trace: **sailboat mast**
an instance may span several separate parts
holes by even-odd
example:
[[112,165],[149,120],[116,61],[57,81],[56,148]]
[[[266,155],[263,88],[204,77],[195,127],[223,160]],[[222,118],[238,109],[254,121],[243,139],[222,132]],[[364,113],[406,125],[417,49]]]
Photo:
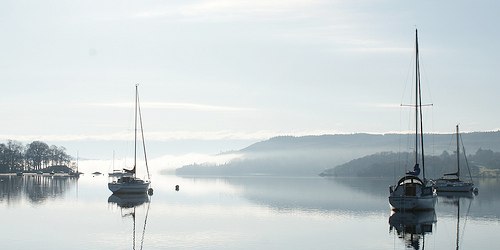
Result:
[[415,55],[416,60],[415,63],[415,75],[416,79],[415,84],[415,164],[419,164],[418,156],[419,140],[418,131],[419,125],[418,121],[419,121],[418,115],[419,107],[418,102],[419,98],[418,94],[419,92],[419,88],[418,63],[419,65],[418,58],[418,38],[417,29],[416,31],[416,45],[415,50],[416,54]]
[[[426,181],[425,174],[424,148],[424,144],[423,123],[422,106],[421,89],[420,72],[419,61],[418,38],[418,30],[416,30],[416,91],[417,89],[416,98],[417,103],[416,112],[416,121],[417,139],[418,137],[418,133],[419,121],[420,123],[420,139],[421,151],[422,157],[421,155],[422,169],[424,183]],[[416,151],[416,158],[418,158],[418,151]],[[418,148],[418,144],[417,142],[416,148]]]
[[134,177],[135,175],[136,170],[137,152],[137,122],[138,104],[138,86],[136,83],[135,90],[135,115],[134,134],[134,164],[133,171]]
[[457,147],[457,172],[456,174],[459,179],[460,177],[460,155],[459,138],[459,125],[456,125],[456,131]]

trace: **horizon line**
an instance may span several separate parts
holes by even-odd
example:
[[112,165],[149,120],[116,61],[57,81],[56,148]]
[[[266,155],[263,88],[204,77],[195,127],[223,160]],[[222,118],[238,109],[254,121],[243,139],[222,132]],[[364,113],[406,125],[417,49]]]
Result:
[[[244,132],[226,131],[174,131],[170,132],[145,132],[146,141],[173,141],[192,140],[207,141],[230,140],[244,140],[263,141],[278,137],[297,137],[337,135],[357,135],[361,134],[374,135],[400,135],[411,134],[415,131],[398,131],[376,132],[345,132],[323,131],[305,131],[287,132],[265,131]],[[0,134],[0,140],[6,141],[10,140],[23,142],[34,141],[88,141],[130,141],[133,134],[132,130],[125,132],[119,132],[104,134],[67,134],[59,135],[55,134],[47,135],[30,135]],[[461,131],[461,134],[482,133],[500,132],[500,129],[491,129],[493,130],[475,131]],[[446,132],[434,131],[423,134],[437,135],[441,134],[444,135],[453,134],[456,132],[450,131]]]

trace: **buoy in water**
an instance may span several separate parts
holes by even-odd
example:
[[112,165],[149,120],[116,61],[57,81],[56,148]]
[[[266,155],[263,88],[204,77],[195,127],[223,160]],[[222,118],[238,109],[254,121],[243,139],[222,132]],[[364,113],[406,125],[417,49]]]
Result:
[[147,194],[148,192],[148,195],[152,196],[153,194],[153,189],[151,188],[149,188]]
[[179,191],[179,185],[176,185],[175,188],[176,191]]

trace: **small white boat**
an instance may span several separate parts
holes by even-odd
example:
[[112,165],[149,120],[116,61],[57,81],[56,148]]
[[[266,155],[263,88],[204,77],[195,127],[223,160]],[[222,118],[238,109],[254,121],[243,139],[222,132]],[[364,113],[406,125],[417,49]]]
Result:
[[120,177],[131,176],[134,174],[130,173],[129,173],[123,170],[113,170],[113,171],[108,173],[108,176],[111,177]]
[[[457,151],[456,149],[457,157],[457,172],[452,173],[444,174],[444,176],[434,181],[434,186],[437,192],[472,192],[477,191],[472,180],[471,174],[469,168],[469,176],[471,180],[467,181],[460,179],[460,141],[459,124],[456,127],[456,131]],[[464,149],[464,156],[465,154],[465,147]],[[468,168],[468,163],[467,166]]]
[[[434,209],[437,199],[437,195],[432,185],[432,183],[425,178],[424,144],[423,139],[422,112],[419,63],[418,44],[418,34],[416,30],[416,75],[415,104],[410,106],[415,108],[415,163],[413,171],[408,171],[405,176],[400,179],[394,186],[390,186],[390,193],[389,200],[392,210],[400,211],[413,210],[430,210]],[[418,177],[421,171],[420,166],[421,163],[423,180]],[[419,146],[421,150],[421,154],[419,156]]]
[[126,169],[116,174],[109,175],[112,179],[108,184],[108,188],[114,194],[141,193],[145,194],[147,192],[152,194],[152,189],[149,189],[150,181],[141,179],[136,177],[137,155],[137,126],[139,120],[141,131],[143,148],[145,160],[145,163],[149,180],[149,171],[147,161],[143,130],[142,123],[142,117],[139,104],[138,87],[136,84],[135,93],[135,113],[134,154],[134,167],[130,170]]
[[127,171],[124,169],[115,169],[115,163],[114,165],[115,159],[115,151],[113,151],[112,169],[114,169],[110,172],[108,172],[108,177],[114,177],[118,178],[126,176],[133,176],[133,174],[129,172],[131,171]]

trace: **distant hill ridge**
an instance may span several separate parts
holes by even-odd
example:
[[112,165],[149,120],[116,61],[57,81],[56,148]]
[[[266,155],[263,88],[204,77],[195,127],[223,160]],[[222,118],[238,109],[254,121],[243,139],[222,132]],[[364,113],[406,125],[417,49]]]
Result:
[[[299,136],[277,136],[264,141],[258,142],[238,151],[241,152],[263,152],[271,150],[286,150],[301,149],[309,147],[317,147],[324,148],[344,146],[355,147],[380,146],[380,144],[389,143],[397,146],[405,141],[407,137],[413,135],[392,133],[384,134],[356,133],[352,134],[315,135]],[[485,148],[491,149],[495,151],[500,151],[500,131],[493,131],[489,132],[470,132],[461,134],[465,144],[472,149]],[[448,133],[442,134],[430,134],[424,134],[424,139],[428,147],[435,146],[443,147],[444,146],[448,147],[450,141],[454,139],[455,134]]]
[[[346,163],[354,159],[381,152],[396,152],[411,151],[413,136],[402,134],[379,134],[357,133],[355,134],[321,135],[299,136],[278,136],[251,145],[236,152],[240,153],[242,157],[221,165],[205,164],[201,163],[190,165],[177,169],[176,174],[183,175],[211,174],[216,175],[276,175],[299,176],[313,176],[338,165]],[[492,132],[477,132],[463,133],[462,137],[468,153],[472,153],[481,148],[500,152],[500,131]],[[438,155],[445,151],[452,151],[455,147],[454,134],[424,134],[427,155]]]

